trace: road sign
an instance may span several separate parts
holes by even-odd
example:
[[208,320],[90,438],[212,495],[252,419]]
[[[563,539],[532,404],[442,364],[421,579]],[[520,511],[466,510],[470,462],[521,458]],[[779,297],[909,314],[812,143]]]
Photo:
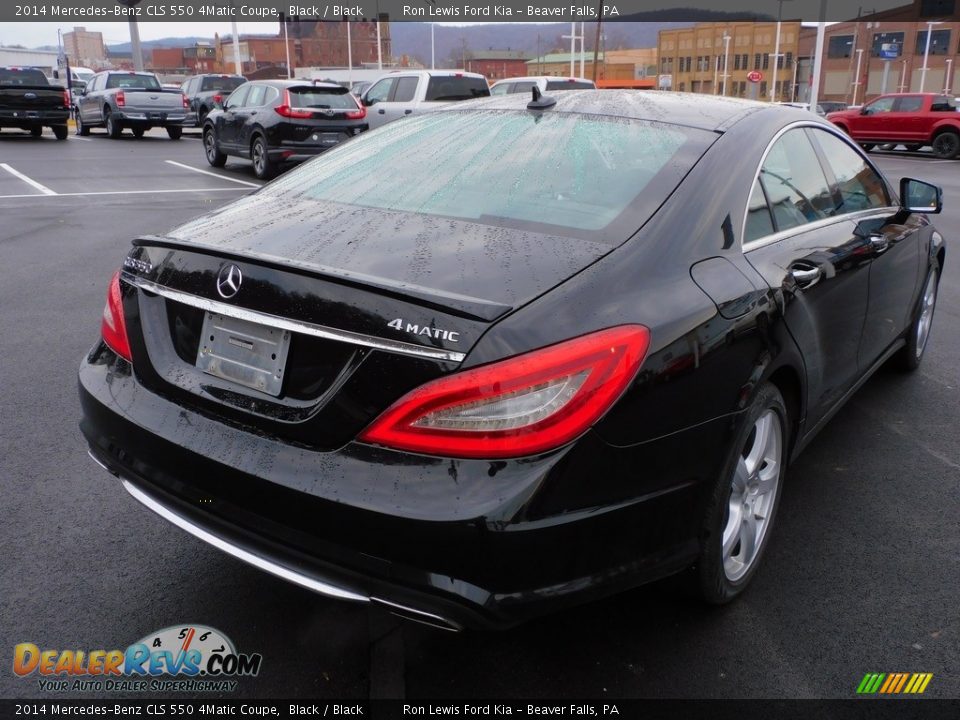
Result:
[[881,43],[880,48],[879,57],[886,60],[897,59],[901,53],[901,45],[898,43]]
[[763,78],[763,74],[758,71],[751,71],[747,76],[747,80],[752,83],[756,83],[760,82]]

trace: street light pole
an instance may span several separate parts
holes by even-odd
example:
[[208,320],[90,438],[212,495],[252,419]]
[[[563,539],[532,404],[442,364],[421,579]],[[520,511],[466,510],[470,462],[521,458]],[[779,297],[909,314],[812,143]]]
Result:
[[919,92],[924,92],[926,74],[927,74],[929,50],[931,41],[932,30],[932,26],[942,24],[938,21],[926,21],[927,29],[923,64],[922,68]]
[[729,44],[732,37],[725,31],[723,38],[725,51],[724,58],[723,92],[723,96],[727,96],[727,82],[729,75]]
[[820,80],[822,65],[822,58],[824,49],[826,8],[827,0],[821,0],[814,55],[813,74],[810,90],[809,105],[811,109],[815,110],[817,106],[819,98]]
[[853,83],[853,92],[852,105],[856,106],[860,82],[861,61],[862,61],[863,48],[857,48],[856,52],[857,56],[855,79]]
[[774,61],[774,65],[773,82],[771,83],[769,95],[771,101],[776,101],[776,95],[775,89],[779,72],[780,49],[781,33],[782,9],[783,3],[792,0],[778,0],[778,10],[776,34],[775,45],[775,50],[773,55]]

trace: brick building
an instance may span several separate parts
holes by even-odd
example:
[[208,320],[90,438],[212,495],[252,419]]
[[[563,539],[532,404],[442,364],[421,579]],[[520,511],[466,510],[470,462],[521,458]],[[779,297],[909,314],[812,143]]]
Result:
[[[960,60],[960,23],[953,0],[917,0],[913,4],[861,17],[858,21],[833,24],[826,28],[819,94],[820,100],[835,100],[858,105],[884,92],[956,91],[955,66]],[[803,59],[798,81],[798,98],[808,97],[816,35],[816,28],[804,28],[799,51]],[[928,29],[930,33],[929,52],[927,46]],[[923,70],[925,53],[927,70]]]
[[467,59],[464,69],[469,72],[479,73],[487,77],[491,82],[505,78],[523,76],[527,75],[527,64],[528,56],[523,51],[507,50],[490,50],[473,52],[471,57]]
[[[711,94],[724,94],[733,97],[790,101],[797,64],[801,27],[800,21],[783,21],[780,25],[779,58],[775,57],[777,22],[758,22],[700,23],[691,27],[659,31],[658,39],[658,84],[661,89]],[[750,82],[751,73],[759,73],[759,81]]]
[[64,51],[72,64],[96,68],[100,67],[105,63],[107,56],[106,46],[103,41],[102,33],[87,31],[85,27],[74,27],[72,31],[63,33],[62,38]]
[[149,67],[152,71],[162,74],[177,74],[188,75],[206,73],[222,72],[222,66],[217,57],[217,51],[214,45],[206,43],[199,43],[193,46],[174,48],[153,48]]

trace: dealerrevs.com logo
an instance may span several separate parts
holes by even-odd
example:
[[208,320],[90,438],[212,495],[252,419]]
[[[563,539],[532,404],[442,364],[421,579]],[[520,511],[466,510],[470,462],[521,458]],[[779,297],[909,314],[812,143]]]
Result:
[[195,691],[230,692],[236,689],[239,677],[254,677],[260,672],[262,655],[238,653],[228,637],[216,629],[199,625],[171,626],[148,635],[124,649],[102,650],[42,649],[34,643],[20,643],[14,647],[13,669],[15,674],[22,677],[37,676],[38,687],[42,692],[79,691],[155,692],[162,691],[190,692]]

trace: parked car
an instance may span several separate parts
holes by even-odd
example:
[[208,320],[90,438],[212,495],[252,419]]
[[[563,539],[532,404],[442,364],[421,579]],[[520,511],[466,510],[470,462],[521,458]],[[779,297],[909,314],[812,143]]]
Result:
[[371,81],[357,81],[359,82],[354,82],[350,88],[350,92],[357,97],[362,97],[363,93],[373,84]]
[[426,110],[434,109],[444,104],[490,96],[487,80],[481,74],[441,70],[419,71],[404,71],[393,73],[376,81],[362,95],[362,104],[369,108],[368,121],[371,128],[376,128],[393,121]]
[[69,96],[64,88],[50,84],[42,71],[34,68],[10,67],[0,67],[0,129],[7,127],[17,128],[28,131],[35,137],[40,137],[44,126],[50,127],[59,141],[68,138],[67,122],[69,118]]
[[75,109],[76,131],[79,136],[87,136],[92,127],[104,127],[109,137],[114,139],[119,138],[125,128],[130,128],[137,139],[153,127],[164,127],[170,138],[176,140],[180,139],[188,108],[187,99],[179,89],[164,89],[154,73],[115,71],[97,73],[88,83],[85,89],[79,92]]
[[845,110],[849,107],[847,103],[838,101],[825,101],[821,100],[818,104],[824,111],[826,113],[835,112]]
[[689,569],[707,602],[723,603],[741,594],[755,575],[771,536],[788,465],[877,368],[890,359],[909,371],[920,366],[930,333],[946,242],[926,217],[942,207],[938,187],[903,178],[899,194],[851,140],[813,113],[718,97],[586,89],[533,99],[515,94],[449,106],[357,137],[254,193],[172,230],[138,238],[111,281],[99,339],[80,366],[81,427],[92,455],[139,501],[169,521],[233,556],[324,595],[377,604],[399,615],[448,629],[507,624]]
[[904,144],[908,150],[915,151],[926,145],[930,146],[936,156],[946,159],[955,158],[960,152],[960,116],[957,112],[957,104],[953,97],[936,93],[905,93],[883,95],[858,108],[829,114],[828,119],[858,142],[864,149],[869,151],[879,144]]
[[222,110],[216,109],[207,114],[203,127],[203,143],[207,160],[213,167],[223,167],[229,155],[252,159],[255,175],[263,180],[272,177],[281,165],[299,162],[326,151],[341,142],[359,134],[368,128],[366,110],[346,88],[338,84],[290,80],[273,80],[246,83],[231,94]]
[[535,85],[543,93],[550,91],[585,89],[595,89],[596,85],[592,80],[572,77],[568,78],[545,76],[530,76],[509,78],[498,81],[491,86],[490,91],[491,95],[496,95],[518,93],[525,93],[529,94]]
[[236,89],[248,81],[241,75],[219,74],[204,74],[188,78],[182,85],[182,90],[189,103],[189,111],[188,124],[197,127],[202,126],[207,115],[211,110],[221,107],[225,99]]

